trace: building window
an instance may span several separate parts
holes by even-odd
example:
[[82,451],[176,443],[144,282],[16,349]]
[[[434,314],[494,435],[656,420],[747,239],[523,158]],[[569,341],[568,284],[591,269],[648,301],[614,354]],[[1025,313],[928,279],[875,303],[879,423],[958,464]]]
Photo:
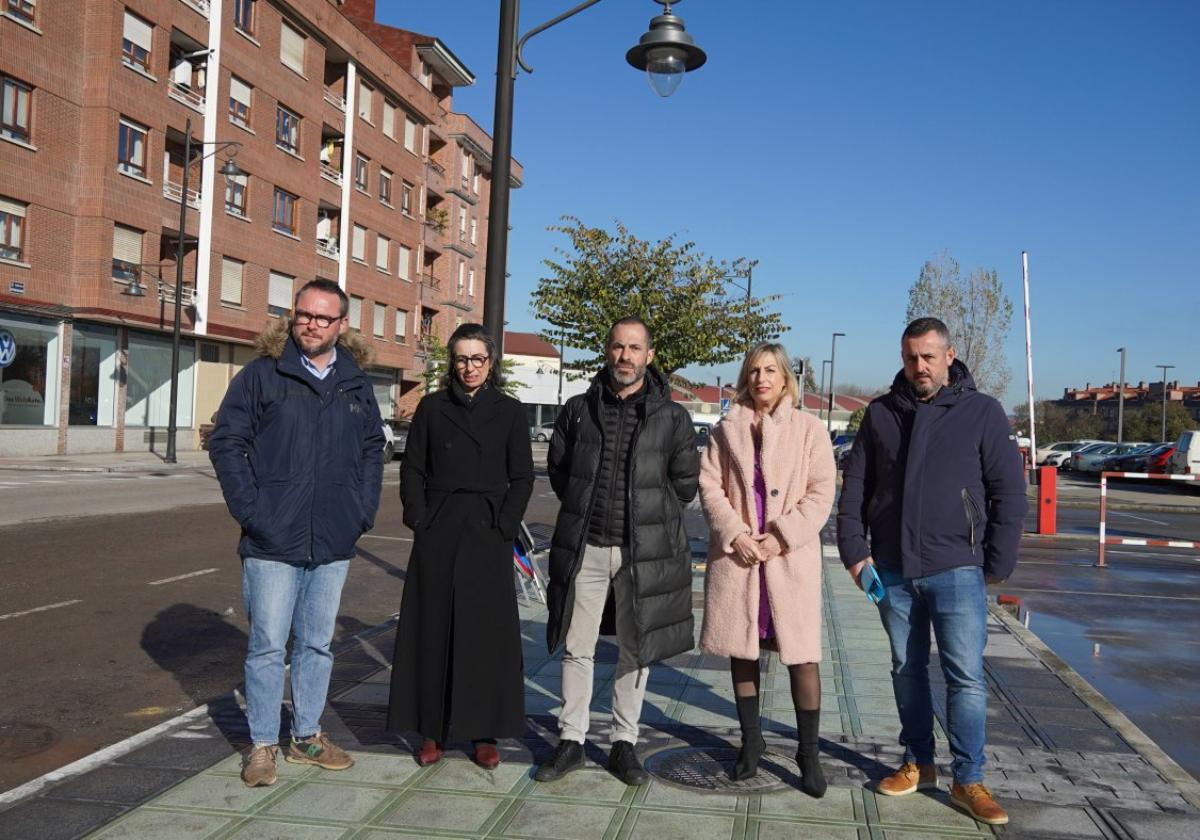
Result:
[[0,197],[0,258],[19,262],[23,261],[24,252],[23,250],[27,205]]
[[475,268],[468,269],[467,295],[472,297],[474,296],[475,282]]
[[428,89],[432,89],[432,78],[430,68],[428,63],[422,60],[419,67],[419,81],[422,86]]
[[373,89],[365,82],[360,80],[359,86],[357,107],[359,117],[371,124],[372,121],[373,101]]
[[233,0],[234,23],[236,28],[245,34],[252,35],[254,30],[254,12],[255,0]]
[[395,129],[395,118],[396,106],[385,99],[383,106],[383,117],[382,130],[385,136],[393,140],[396,140]]
[[364,262],[365,258],[366,229],[358,225],[354,225],[352,232],[352,258],[357,261]]
[[304,75],[305,44],[306,38],[302,33],[286,21],[281,21],[280,59],[283,64],[301,75]]
[[382,235],[377,235],[376,263],[376,267],[385,272],[389,270],[390,240]]
[[68,423],[74,425],[113,426],[115,421],[115,405],[118,378],[118,355],[115,328],[80,324],[76,322],[73,331],[70,359],[71,369]]
[[380,201],[390,206],[392,198],[392,173],[386,169],[381,167],[380,171],[379,188],[379,193]]
[[349,328],[361,331],[361,327],[362,307],[363,299],[355,296],[351,296],[349,302],[348,318]]
[[153,26],[146,21],[126,10],[124,14],[124,25],[122,45],[122,59],[125,64],[149,72],[150,55],[151,51]]
[[28,143],[31,137],[30,124],[30,108],[32,88],[24,83],[7,76],[2,76],[3,102],[2,120],[0,120],[0,135],[12,139]]
[[373,335],[377,338],[383,339],[384,335],[386,314],[386,308],[384,304],[376,303],[373,308]]
[[252,87],[236,77],[231,77],[230,86],[229,109],[229,121],[244,127],[249,128],[252,97]]
[[118,224],[114,226],[114,233],[112,263],[112,279],[128,283],[136,279],[139,271],[142,259],[143,231]]
[[398,272],[401,279],[406,281],[410,280],[410,271],[412,252],[407,246],[399,245],[399,265]]
[[275,230],[284,233],[294,236],[296,235],[296,208],[298,197],[286,191],[276,187],[274,193],[274,201],[273,224]]
[[413,185],[406,182],[402,182],[401,197],[401,203],[400,208],[402,213],[407,216],[411,216],[412,212],[412,207]]
[[470,221],[470,242],[473,246],[477,244],[477,226],[478,221],[476,217],[472,217]]
[[144,178],[146,165],[146,144],[148,129],[131,121],[121,118],[119,122],[118,163],[118,171]]
[[243,280],[244,272],[244,262],[226,257],[222,257],[220,297],[221,302],[237,305],[241,305],[242,299]]
[[36,0],[7,0],[7,6],[9,13],[28,22],[33,23],[35,19]]
[[457,293],[460,297],[465,292],[465,271],[466,267],[464,262],[460,260],[458,264]]
[[469,180],[471,172],[472,160],[470,155],[463,150],[461,157],[461,179],[463,184],[466,185]]
[[291,310],[293,289],[295,277],[272,271],[269,274],[268,299],[268,311],[271,316],[284,316]]
[[[127,427],[165,427],[169,421],[172,345],[171,338],[158,335],[130,331],[128,339],[125,423]],[[194,379],[195,343],[186,339],[180,346],[177,407],[177,422],[180,427],[191,427]]]
[[396,343],[407,344],[407,322],[409,314],[406,310],[401,309],[397,309],[395,313],[395,323],[394,334]]
[[280,148],[293,154],[299,154],[299,148],[301,117],[282,105],[277,105],[276,138],[276,145]]
[[459,238],[460,242],[465,242],[467,239],[467,212],[465,208],[460,208],[459,217]]
[[406,150],[414,154],[418,154],[417,135],[417,124],[412,118],[406,115],[404,127],[404,145]]
[[355,165],[355,182],[356,188],[366,193],[368,188],[369,166],[369,158],[360,154],[356,154]]
[[247,218],[248,196],[248,172],[227,177],[225,185],[225,209],[227,213],[243,218]]
[[57,426],[58,381],[61,359],[57,325],[50,322],[20,318],[11,318],[0,315],[0,331],[6,334],[6,342],[11,341],[6,357],[7,361],[0,384],[0,425]]

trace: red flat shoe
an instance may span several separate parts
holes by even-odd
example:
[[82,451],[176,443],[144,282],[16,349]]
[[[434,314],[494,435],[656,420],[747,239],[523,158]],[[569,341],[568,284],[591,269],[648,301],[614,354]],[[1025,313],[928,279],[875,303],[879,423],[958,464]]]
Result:
[[442,758],[443,752],[442,745],[435,741],[426,739],[423,742],[416,758],[418,765],[424,767],[438,762]]
[[500,756],[496,745],[488,743],[479,743],[475,745],[475,762],[482,767],[489,770],[495,769],[501,762]]

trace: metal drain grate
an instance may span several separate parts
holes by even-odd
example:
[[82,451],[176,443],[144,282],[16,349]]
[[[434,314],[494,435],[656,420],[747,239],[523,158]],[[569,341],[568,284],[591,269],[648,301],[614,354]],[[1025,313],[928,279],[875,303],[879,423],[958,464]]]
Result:
[[664,750],[647,757],[644,763],[647,771],[662,781],[692,790],[727,793],[757,793],[799,786],[799,767],[793,759],[771,752],[765,753],[760,762],[757,775],[747,780],[735,781],[730,776],[739,750],[728,747],[683,747]]

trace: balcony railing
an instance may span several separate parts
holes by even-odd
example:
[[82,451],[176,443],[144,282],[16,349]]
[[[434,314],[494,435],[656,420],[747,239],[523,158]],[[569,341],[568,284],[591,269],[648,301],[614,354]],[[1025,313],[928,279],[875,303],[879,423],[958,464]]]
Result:
[[210,13],[210,0],[180,0],[186,5],[192,8],[207,18]]
[[339,186],[342,185],[343,176],[342,172],[326,162],[322,161],[320,166],[321,176]]
[[318,254],[333,260],[337,260],[340,254],[339,243],[335,240],[322,240],[318,239],[316,242],[316,250]]
[[[180,201],[182,189],[181,185],[175,183],[170,181],[164,181],[163,192],[164,196],[176,203]],[[200,209],[201,195],[200,190],[188,189],[187,204],[194,209]]]
[[168,96],[176,100],[181,102],[196,111],[202,113],[205,105],[205,96],[203,91],[194,90],[188,86],[182,85],[172,81],[168,85]]
[[323,90],[324,99],[340,111],[345,112],[346,106],[345,98],[339,96],[328,89]]
[[[174,305],[175,301],[175,286],[167,282],[160,279],[158,282],[158,297],[160,301],[167,304]],[[196,302],[196,289],[194,285],[189,285],[185,283],[183,287],[183,292],[181,304],[185,306],[194,306]]]
[[428,160],[428,164],[431,169],[438,174],[444,176],[445,172],[445,167],[431,158]]

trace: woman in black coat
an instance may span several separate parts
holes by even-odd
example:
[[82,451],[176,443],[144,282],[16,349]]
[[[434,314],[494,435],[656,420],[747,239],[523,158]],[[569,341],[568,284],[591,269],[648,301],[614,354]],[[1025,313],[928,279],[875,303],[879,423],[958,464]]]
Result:
[[416,760],[423,766],[439,760],[446,740],[473,740],[476,762],[490,770],[500,763],[495,738],[523,736],[525,729],[522,647],[514,584],[512,546],[533,487],[533,467],[526,415],[521,403],[499,391],[495,343],[479,324],[463,324],[448,341],[449,370],[442,389],[421,399],[414,416],[401,469],[401,493],[405,524],[414,531],[414,544],[406,575],[395,648],[388,719],[389,731],[417,731],[425,738]]

